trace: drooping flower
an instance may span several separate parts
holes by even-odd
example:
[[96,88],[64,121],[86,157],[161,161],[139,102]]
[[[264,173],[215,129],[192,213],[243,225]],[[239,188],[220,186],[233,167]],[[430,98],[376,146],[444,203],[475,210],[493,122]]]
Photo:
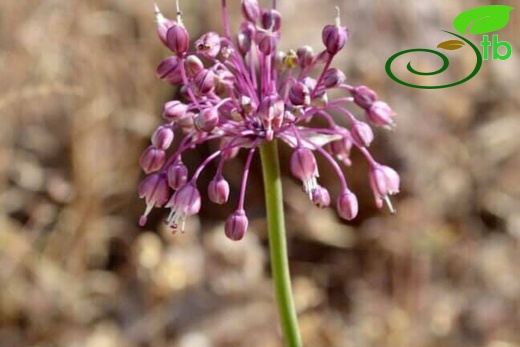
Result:
[[[201,197],[197,184],[198,177],[211,161],[218,160],[217,170],[207,189],[210,200],[218,204],[227,203],[229,196],[229,185],[222,173],[225,162],[234,158],[241,149],[248,151],[236,211],[226,219],[225,232],[230,239],[238,240],[244,237],[249,222],[244,210],[244,202],[250,163],[257,147],[265,142],[278,139],[294,149],[290,162],[291,174],[302,182],[303,189],[313,203],[322,208],[329,206],[331,202],[329,191],[318,183],[318,166],[315,154],[323,157],[337,174],[341,187],[336,203],[339,216],[347,221],[355,218],[358,212],[358,202],[356,196],[349,188],[339,162],[347,166],[352,165],[350,154],[355,148],[361,152],[369,164],[369,180],[378,208],[386,201],[390,211],[395,212],[388,197],[399,191],[399,176],[396,171],[375,161],[368,149],[375,136],[370,125],[393,128],[395,115],[389,105],[379,100],[376,93],[366,86],[352,86],[346,83],[346,76],[330,64],[348,41],[349,30],[341,24],[339,9],[334,24],[326,24],[322,31],[323,48],[316,55],[312,47],[305,45],[286,52],[278,50],[282,17],[276,8],[261,8],[256,0],[241,0],[243,20],[235,37],[230,34],[226,0],[221,0],[224,29],[224,35],[211,31],[196,39],[191,48],[189,34],[178,10],[176,20],[166,19],[155,5],[157,30],[161,42],[174,53],[162,61],[157,68],[157,77],[180,88],[181,99],[165,102],[162,115],[164,122],[152,135],[151,144],[141,157],[141,166],[147,175],[140,186],[140,196],[146,200],[146,209],[140,220],[141,225],[146,223],[147,216],[154,207],[172,208],[166,223],[171,227],[183,230],[186,218],[199,212],[201,205]],[[205,159],[190,177],[187,167],[183,164],[182,157],[195,147],[209,141],[219,143],[219,148]],[[359,120],[348,107],[357,106],[363,111],[366,121]],[[347,127],[339,126],[333,117],[334,112],[346,118]],[[308,126],[313,117],[325,120],[326,127]],[[180,143],[174,151],[170,150],[175,132],[181,136]],[[329,93],[333,88],[348,95],[330,98]],[[310,73],[317,70],[321,71],[315,75]]]

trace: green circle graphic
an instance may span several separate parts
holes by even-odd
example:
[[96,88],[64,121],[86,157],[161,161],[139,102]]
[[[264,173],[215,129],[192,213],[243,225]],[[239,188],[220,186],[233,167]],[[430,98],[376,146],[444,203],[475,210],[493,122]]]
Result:
[[385,69],[390,78],[396,82],[403,85],[414,88],[429,89],[438,89],[451,87],[465,82],[474,77],[479,71],[482,65],[482,57],[478,48],[471,42],[462,36],[448,31],[443,30],[443,31],[459,38],[471,46],[477,58],[476,66],[470,75],[459,81],[445,85],[435,86],[424,86],[412,84],[404,81],[395,76],[391,69],[391,65],[396,58],[402,55],[413,52],[424,52],[434,54],[441,58],[443,62],[442,67],[435,71],[431,72],[421,72],[415,69],[411,66],[411,62],[408,62],[407,67],[408,71],[415,75],[428,76],[440,74],[446,70],[449,66],[449,61],[445,54],[431,49],[422,48],[410,49],[401,51],[391,56],[386,62]]

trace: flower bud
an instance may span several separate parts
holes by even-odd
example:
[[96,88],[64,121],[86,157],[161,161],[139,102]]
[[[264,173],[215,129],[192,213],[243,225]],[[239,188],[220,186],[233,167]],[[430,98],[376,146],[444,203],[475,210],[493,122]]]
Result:
[[301,68],[305,68],[312,65],[314,61],[314,52],[312,48],[312,47],[306,45],[299,48],[296,53],[298,58],[298,64]]
[[237,44],[239,52],[243,55],[245,55],[251,48],[252,39],[251,36],[244,32],[239,32],[237,36]]
[[367,109],[367,118],[372,124],[385,127],[392,128],[395,126],[394,118],[395,114],[388,104],[384,102],[380,101],[376,101]]
[[312,201],[317,207],[322,208],[328,207],[330,204],[330,195],[327,189],[323,188],[325,187],[318,186],[317,188],[312,191],[312,195],[311,199]]
[[225,228],[225,235],[230,239],[234,241],[238,241],[242,239],[247,231],[248,225],[248,219],[245,214],[244,210],[241,209],[236,211],[232,214],[226,219]]
[[169,167],[167,173],[168,183],[171,188],[175,190],[186,184],[188,176],[188,170],[186,166],[182,162],[178,161]]
[[199,114],[195,116],[194,121],[194,126],[197,131],[202,132],[210,132],[218,125],[219,119],[219,115],[217,109],[213,107],[209,107],[202,110]]
[[225,204],[228,200],[230,189],[229,184],[224,178],[220,177],[221,178],[215,178],[209,183],[208,188],[208,194],[210,201],[211,201],[217,204]]
[[231,87],[232,87],[235,81],[235,77],[234,76],[229,70],[225,69],[218,69],[215,73],[215,90],[216,94],[223,93]]
[[193,77],[197,75],[198,73],[204,69],[204,66],[201,60],[195,55],[189,55],[184,61],[184,65],[187,77]]
[[326,25],[322,32],[322,40],[325,46],[328,53],[334,55],[340,51],[344,46],[348,38],[348,32],[347,28],[336,24],[334,25]]
[[171,211],[167,219],[167,225],[177,229],[179,220],[182,224],[181,227],[181,231],[184,231],[184,226],[186,218],[189,216],[197,214],[200,210],[201,204],[201,198],[200,193],[196,187],[192,183],[188,183],[179,188],[170,199],[165,206],[171,208]]
[[167,45],[167,41],[166,36],[168,29],[172,27],[173,26],[175,22],[173,20],[165,18],[160,11],[157,5],[155,5],[155,12],[157,27],[157,32],[160,39],[163,43],[163,44]]
[[160,79],[164,80],[173,85],[177,85],[182,83],[182,79],[179,61],[177,57],[171,56],[162,61],[157,68],[157,75]]
[[195,76],[194,80],[194,84],[198,91],[201,95],[204,95],[214,90],[215,84],[215,78],[214,73],[212,70],[208,69],[203,69]]
[[358,86],[351,92],[354,98],[354,102],[359,106],[364,109],[368,110],[373,103],[377,100],[377,95],[374,91],[369,88],[365,86]]
[[149,173],[157,171],[163,167],[165,160],[165,153],[163,150],[155,148],[154,146],[149,146],[142,155],[140,159],[140,165],[145,173]]
[[398,193],[399,191],[400,178],[396,171],[387,166],[379,165],[370,170],[369,175],[369,179],[370,185],[373,191],[375,196],[382,198],[388,195],[392,195]]
[[195,42],[195,46],[198,53],[204,56],[214,58],[219,54],[220,48],[220,37],[217,33],[213,32],[208,32],[202,36],[197,40]]
[[352,138],[355,144],[360,147],[369,147],[374,137],[371,127],[367,124],[363,122],[357,121],[351,129]]
[[327,88],[332,88],[340,86],[344,81],[345,81],[346,77],[343,72],[338,69],[334,68],[329,68],[325,73],[322,82],[324,87]]
[[177,121],[176,123],[181,129],[184,133],[186,133],[190,131],[194,128],[193,120],[195,116],[196,115],[192,112],[187,112],[185,116]]
[[275,51],[276,47],[276,39],[272,33],[267,31],[257,31],[256,35],[255,40],[261,53],[265,55],[269,55]]
[[243,22],[240,26],[237,37],[237,44],[239,52],[243,55],[250,51],[252,41],[255,36],[256,30],[254,25],[248,22]]
[[277,51],[274,60],[274,66],[276,70],[276,71],[281,72],[285,70],[286,68],[284,62],[287,56],[287,55],[285,52],[281,51]]
[[163,150],[167,150],[170,146],[174,138],[174,133],[170,126],[159,126],[153,134],[151,140],[152,144],[158,149]]
[[166,34],[166,43],[169,49],[178,54],[181,54],[187,52],[189,47],[189,36],[188,32],[182,23],[175,22],[168,30]]
[[341,218],[349,221],[353,219],[357,216],[358,212],[358,201],[355,195],[349,190],[345,190],[337,199],[337,209],[338,213]]
[[291,88],[289,92],[289,99],[293,105],[309,105],[310,103],[310,91],[308,87],[304,84],[301,82],[296,82]]
[[377,165],[371,169],[369,173],[369,183],[374,195],[377,207],[381,208],[383,204],[383,201],[385,201],[391,213],[395,213],[395,210],[388,196],[398,193],[399,191],[400,178],[396,171],[391,168],[387,166]]
[[314,155],[311,150],[302,147],[295,150],[292,155],[290,161],[290,165],[291,173],[297,178],[303,181],[312,177],[317,176],[317,163]]
[[318,175],[319,177],[318,170],[316,160],[312,151],[304,147],[300,147],[295,150],[292,155],[290,161],[290,168],[291,172],[294,176],[302,181],[303,185],[303,189],[306,194],[308,194],[309,198],[312,199],[312,192],[318,187],[317,180]]
[[273,127],[278,128],[283,121],[284,103],[280,96],[276,94],[265,97],[263,100],[262,100],[258,109],[258,118],[261,120],[266,132],[266,139],[269,141],[273,139]]
[[280,30],[281,24],[281,14],[277,11],[273,9],[267,9],[269,10],[264,10],[261,17],[261,22],[262,26],[265,30],[269,30],[273,32],[277,32]]
[[255,23],[260,16],[260,8],[257,1],[255,0],[242,0],[241,3],[241,7],[242,13],[246,20],[250,22]]
[[167,202],[169,195],[169,191],[167,182],[163,174],[156,174],[158,173],[147,176],[140,184],[138,190],[140,198],[144,198],[147,206],[145,211],[139,220],[139,225],[144,226],[147,221],[147,216],[151,211],[155,207],[161,207]]
[[345,165],[349,166],[351,165],[350,154],[351,149],[353,144],[350,138],[345,135],[342,139],[330,142],[328,147],[330,152],[340,161],[344,163]]
[[188,105],[184,104],[181,102],[177,100],[173,100],[165,103],[163,107],[163,118],[166,120],[171,122],[179,120],[185,116],[188,108]]

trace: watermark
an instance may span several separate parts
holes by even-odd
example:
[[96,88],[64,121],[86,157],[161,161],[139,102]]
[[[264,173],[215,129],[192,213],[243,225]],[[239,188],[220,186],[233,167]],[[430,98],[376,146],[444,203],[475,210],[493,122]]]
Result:
[[[465,82],[474,77],[479,71],[482,65],[483,60],[488,60],[491,56],[493,60],[506,60],[512,55],[512,47],[507,41],[500,41],[497,34],[492,35],[491,40],[488,34],[501,29],[507,25],[510,17],[510,13],[514,8],[509,6],[501,5],[488,5],[474,8],[463,12],[454,19],[453,24],[455,29],[460,35],[450,31],[442,30],[458,38],[451,40],[445,41],[438,44],[437,48],[448,50],[456,50],[461,48],[466,45],[470,46],[477,58],[475,67],[471,73],[466,77],[456,82],[437,86],[428,86],[418,85],[406,82],[396,77],[391,68],[393,61],[400,56],[408,53],[417,52],[422,52],[434,54],[442,59],[443,63],[442,67],[437,70],[430,72],[423,72],[416,70],[412,66],[410,61],[407,65],[407,70],[413,74],[421,76],[428,76],[440,74],[446,70],[449,66],[449,61],[446,55],[433,49],[421,48],[410,49],[401,51],[391,56],[387,61],[385,67],[387,74],[396,82],[412,88],[433,89],[448,88]],[[477,46],[463,36],[469,29],[469,34],[479,35],[483,35],[480,45],[482,48],[482,54]]]

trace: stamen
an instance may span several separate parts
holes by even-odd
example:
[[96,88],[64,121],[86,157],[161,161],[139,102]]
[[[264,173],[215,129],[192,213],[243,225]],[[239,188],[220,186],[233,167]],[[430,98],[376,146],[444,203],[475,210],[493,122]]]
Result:
[[339,6],[337,6],[335,7],[336,13],[335,23],[338,27],[339,26],[341,25],[340,16],[340,10]]
[[391,214],[396,214],[396,210],[394,208],[390,199],[388,195],[387,195],[383,197],[383,199],[385,202]]
[[181,10],[180,11],[180,6],[179,2],[181,1],[177,0],[176,1],[176,10],[177,22],[180,24],[182,24],[182,14],[183,14]]

